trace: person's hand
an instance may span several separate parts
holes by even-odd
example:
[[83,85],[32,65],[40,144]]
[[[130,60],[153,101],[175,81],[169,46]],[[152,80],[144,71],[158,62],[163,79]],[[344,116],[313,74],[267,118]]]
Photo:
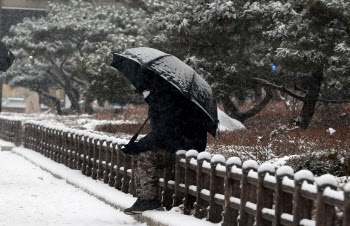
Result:
[[120,149],[125,155],[137,155],[136,147],[135,143],[131,143],[130,145],[130,143],[126,145]]

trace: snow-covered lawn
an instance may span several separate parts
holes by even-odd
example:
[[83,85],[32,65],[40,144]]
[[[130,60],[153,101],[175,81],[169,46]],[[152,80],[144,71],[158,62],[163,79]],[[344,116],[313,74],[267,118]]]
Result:
[[58,179],[26,160],[22,157],[11,152],[0,152],[0,226],[52,226],[56,225],[89,226],[121,225],[146,225],[137,222],[131,217],[124,214],[118,210],[93,197],[79,189],[68,184],[63,180]]

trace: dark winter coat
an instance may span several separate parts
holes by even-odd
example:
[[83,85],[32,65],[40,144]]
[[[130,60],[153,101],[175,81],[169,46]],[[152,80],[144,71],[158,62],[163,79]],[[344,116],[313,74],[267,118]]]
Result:
[[11,51],[10,51],[4,43],[0,41],[0,71],[1,71],[5,72],[12,64],[15,58]]
[[199,113],[200,111],[196,105],[187,99],[177,91],[173,90],[174,91],[169,90],[165,91],[152,91],[145,100],[149,106],[150,123],[152,131],[138,142],[131,146],[134,152],[138,153],[155,148],[160,148],[174,154],[178,150],[185,150],[194,149],[200,152],[205,150],[207,139],[207,131],[202,125],[203,121],[196,112]]

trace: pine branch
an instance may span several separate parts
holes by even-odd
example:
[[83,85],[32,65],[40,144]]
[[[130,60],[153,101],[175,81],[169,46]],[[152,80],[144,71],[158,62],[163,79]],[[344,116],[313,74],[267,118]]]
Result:
[[264,86],[267,87],[281,91],[287,94],[288,95],[293,97],[299,100],[304,101],[305,99],[305,95],[301,95],[297,94],[294,92],[288,89],[284,86],[282,85],[278,85],[270,82],[264,79],[258,78],[252,78],[253,81],[255,81]]
[[[282,85],[278,85],[270,82],[264,79],[258,78],[252,78],[252,80],[253,80],[264,86],[274,89],[278,90],[287,94],[288,95],[293,97],[299,100],[304,102],[305,100],[305,96],[307,95],[299,95],[288,89]],[[335,103],[339,104],[344,103],[350,103],[350,100],[331,100],[320,98],[318,98],[317,101],[328,103]],[[299,88],[298,89],[300,90],[307,93],[309,91]]]

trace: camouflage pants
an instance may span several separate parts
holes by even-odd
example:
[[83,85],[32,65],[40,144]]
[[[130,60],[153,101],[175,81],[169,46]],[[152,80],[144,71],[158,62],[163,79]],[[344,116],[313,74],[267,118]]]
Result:
[[166,168],[170,178],[173,178],[173,170],[175,162],[175,158],[170,155],[167,151],[160,149],[155,149],[149,151],[143,152],[138,155],[137,162],[137,167],[134,174],[136,190],[137,197],[149,200],[158,199],[159,197],[159,173],[163,173],[163,169]]

